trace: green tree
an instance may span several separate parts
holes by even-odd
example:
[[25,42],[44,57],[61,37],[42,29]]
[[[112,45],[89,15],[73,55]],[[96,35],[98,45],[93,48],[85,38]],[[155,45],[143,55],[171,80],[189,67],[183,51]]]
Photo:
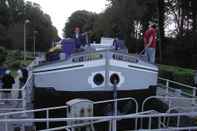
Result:
[[47,50],[51,45],[52,41],[53,41],[59,38],[57,32],[56,28],[52,25],[51,19],[49,15],[44,13],[41,9],[40,5],[36,3],[30,2],[24,2],[24,0],[1,0],[0,9],[0,39],[1,46],[4,46],[8,48],[21,49],[23,48],[24,27],[24,21],[29,18],[30,22],[30,23],[26,25],[27,29],[27,50],[32,50],[33,48],[33,33],[35,30],[39,32],[36,38],[36,46],[37,50]]
[[6,59],[7,53],[7,52],[5,48],[4,47],[0,47],[0,64],[1,66]]

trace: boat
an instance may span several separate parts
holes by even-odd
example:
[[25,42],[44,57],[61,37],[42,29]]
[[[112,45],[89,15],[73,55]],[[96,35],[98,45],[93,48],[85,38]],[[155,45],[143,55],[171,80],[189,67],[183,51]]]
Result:
[[[144,92],[144,96],[148,95],[154,95],[154,91],[150,88],[157,85],[158,71],[158,66],[154,65],[142,60],[135,55],[128,54],[126,49],[121,49],[115,50],[113,44],[113,38],[102,38],[101,43],[97,44],[90,44],[90,46],[84,47],[84,51],[74,53],[70,55],[67,59],[59,60],[54,61],[43,64],[36,66],[33,70],[34,79],[34,83],[36,95],[40,94],[40,96],[34,96],[39,99],[34,101],[41,101],[40,97],[42,97],[43,91],[50,92],[54,99],[54,94],[60,97],[61,96],[66,98],[59,98],[65,101],[59,105],[63,104],[68,100],[76,98],[86,98],[92,100],[100,100],[112,98],[113,94],[114,86],[114,82],[116,79],[116,86],[118,93],[121,97],[132,94],[138,96],[137,94]],[[70,43],[64,43],[65,45]],[[43,100],[41,103],[43,104]]]
[[[66,39],[62,41],[45,56],[49,58],[40,57],[34,61],[29,67],[30,75],[24,87],[20,90],[16,89],[12,91],[22,91],[23,97],[20,99],[8,99],[11,101],[16,101],[22,105],[22,111],[13,111],[0,113],[0,128],[6,131],[22,130],[27,131],[31,130],[50,131],[64,130],[69,131],[120,131],[137,130],[141,131],[158,130],[196,130],[197,128],[195,121],[197,114],[196,98],[194,95],[197,88],[166,79],[158,77],[158,66],[149,63],[143,58],[136,54],[129,54],[127,50],[124,46],[123,41],[111,38],[102,38],[100,43],[94,43],[86,45],[79,50],[75,50],[74,39]],[[184,87],[187,91],[178,89],[176,88],[181,86]],[[188,94],[188,90],[193,94]],[[4,109],[8,111],[9,107]]]

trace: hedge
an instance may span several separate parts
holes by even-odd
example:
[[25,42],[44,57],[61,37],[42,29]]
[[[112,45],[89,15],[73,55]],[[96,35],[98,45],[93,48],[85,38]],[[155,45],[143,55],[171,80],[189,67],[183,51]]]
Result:
[[187,69],[179,67],[173,66],[163,65],[159,65],[159,75],[160,77],[168,79],[182,83],[190,85],[194,85],[194,70],[190,69]]

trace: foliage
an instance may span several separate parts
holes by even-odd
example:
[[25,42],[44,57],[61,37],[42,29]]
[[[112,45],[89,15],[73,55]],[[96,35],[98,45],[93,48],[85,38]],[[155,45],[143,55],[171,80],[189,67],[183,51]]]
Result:
[[159,76],[165,78],[176,81],[181,83],[190,84],[188,85],[193,85],[194,81],[193,78],[194,80],[194,70],[185,68],[183,68],[175,66],[163,65],[159,65]]
[[3,63],[6,59],[7,53],[6,49],[4,47],[0,47],[0,65],[3,64]]
[[[35,3],[29,2],[24,2],[24,0],[1,0],[0,3],[0,40],[1,46],[3,46],[10,49],[23,49],[24,28],[24,23],[26,19],[30,20],[30,23],[26,24],[26,29],[27,35],[26,33],[27,43],[27,50],[33,50],[33,36],[36,35],[36,49],[39,50],[46,50],[50,47],[52,42],[55,40],[59,39],[58,37],[56,28],[53,26],[49,15],[45,14],[41,9],[40,5]],[[35,34],[34,33],[35,29],[39,33]]]

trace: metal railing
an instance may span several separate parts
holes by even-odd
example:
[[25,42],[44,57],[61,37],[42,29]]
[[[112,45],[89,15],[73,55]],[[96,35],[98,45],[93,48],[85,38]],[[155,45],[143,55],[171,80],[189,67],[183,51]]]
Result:
[[[49,116],[50,112],[56,110],[63,109],[67,110],[68,106],[64,105],[66,106],[52,107],[39,109],[31,110],[21,111],[15,112],[11,112],[0,114],[0,117],[4,117],[4,119],[8,119],[11,116],[22,114],[34,113],[45,112],[46,116],[44,119],[46,119],[46,128],[49,129],[50,125],[50,121],[47,120],[52,119]],[[136,109],[135,107],[135,113],[137,113],[139,109],[139,106],[137,101],[135,101],[137,100],[131,97],[127,97],[129,98],[123,98],[112,100],[108,100],[93,102],[93,103],[95,106],[99,104],[112,103],[116,101],[118,102],[125,101],[132,101],[135,105]],[[137,117],[135,120],[135,128],[137,128]],[[5,127],[7,127],[4,129],[7,129],[8,123],[5,123]]]
[[[90,124],[90,121],[89,123],[75,124],[76,125],[66,126],[58,127],[46,129],[40,130],[41,131],[54,131],[61,130],[65,129],[70,131],[70,128],[81,127],[85,126]],[[95,124],[103,122],[109,122],[112,120],[108,119],[100,119],[102,120],[97,120],[92,122],[92,124]],[[150,114],[156,111],[153,110],[150,110],[148,111],[136,113],[134,114]],[[109,130],[110,131],[112,131],[111,127]],[[134,129],[137,130],[137,128]]]
[[[173,104],[172,105],[173,101],[179,102],[177,101],[183,101],[181,102],[185,101],[183,100],[191,102],[191,105],[187,106],[187,107],[192,109],[193,108],[197,108],[196,104],[196,102],[197,98],[191,98],[181,97],[177,97],[161,96],[152,96],[148,97],[144,100],[142,104],[142,108],[141,110],[142,112],[145,111],[145,106],[148,101],[155,99],[161,99],[159,100],[163,99],[163,100],[168,102],[166,103],[168,108],[171,109],[175,109],[173,108],[179,109],[177,108],[181,106],[178,105],[174,105]],[[143,125],[143,121],[141,118],[141,124],[140,126],[142,129]],[[171,113],[167,111],[166,113]],[[196,107],[194,107],[195,105]]]
[[[45,119],[47,118],[37,119],[0,119],[0,122],[8,122],[12,123],[17,122],[23,123],[24,122],[34,122],[39,123],[48,121],[51,122],[63,122],[77,120],[79,121],[90,120],[94,122],[99,122],[108,121],[108,122],[114,119],[119,120],[123,120],[142,119],[146,119],[147,127],[141,128],[136,130],[144,129],[149,130],[147,131],[154,130],[159,130],[163,131],[172,130],[192,130],[197,129],[197,125],[194,123],[191,125],[185,125],[183,126],[181,125],[182,117],[191,116],[197,116],[197,112],[193,112],[191,113],[166,113],[150,114],[146,114],[140,113],[124,115],[114,116],[106,116],[88,117],[62,118],[53,118]],[[171,118],[175,120],[176,122],[164,127],[158,124],[162,124],[158,121],[162,121],[164,123],[165,123],[163,118],[165,118],[166,117]],[[72,125],[78,127],[82,127],[86,125],[82,125],[78,124],[79,125]],[[69,126],[65,126],[64,129],[68,129],[72,127]],[[129,129],[131,130],[135,130],[136,129]],[[55,129],[58,130],[58,127]],[[113,128],[112,131],[114,131]],[[46,129],[45,131],[47,131]]]
[[[150,97],[145,100],[144,101],[142,107],[142,112],[137,112],[138,110],[138,105],[137,101],[133,98],[125,98],[113,100],[109,100],[94,102],[95,106],[97,104],[102,104],[110,102],[118,101],[131,100],[136,104],[136,113],[132,114],[125,115],[111,116],[104,116],[88,117],[62,118],[50,118],[49,116],[49,112],[53,110],[60,109],[67,109],[68,106],[55,107],[39,109],[26,111],[21,111],[9,113],[0,114],[0,118],[4,116],[4,119],[0,119],[0,122],[6,123],[4,124],[8,127],[8,123],[12,123],[16,122],[20,123],[27,122],[34,122],[41,123],[45,122],[47,124],[46,129],[41,130],[44,131],[50,131],[59,130],[63,129],[70,130],[70,128],[83,127],[89,125],[90,125],[90,123],[80,123],[72,125],[67,125],[60,127],[56,127],[50,128],[50,122],[62,122],[73,121],[73,120],[77,121],[82,120],[80,121],[88,120],[92,120],[91,124],[94,124],[105,122],[110,122],[115,119],[118,120],[136,120],[141,119],[142,121],[141,122],[143,125],[147,123],[147,125],[145,126],[141,126],[140,130],[141,129],[152,130],[185,130],[191,129],[192,130],[197,129],[197,125],[189,125],[185,127],[181,127],[181,118],[185,116],[191,117],[192,116],[197,116],[197,112],[177,113],[172,113],[168,112],[164,113],[160,113],[156,111],[153,110],[149,111],[143,111],[144,109],[145,103],[149,100],[155,98],[161,99],[166,99],[191,100],[195,98],[170,97],[154,96],[155,97]],[[27,113],[40,112],[44,112],[42,111],[46,111],[46,116],[45,118],[25,119],[13,119],[15,118],[10,119],[9,116],[19,114]],[[133,130],[139,130],[138,125],[139,123],[135,121],[135,125]],[[169,123],[170,118],[177,122],[173,125],[169,124]],[[110,130],[115,131],[112,126]]]
[[159,77],[158,79],[158,83],[163,86],[160,86],[166,89],[166,91],[165,95],[168,96],[169,92],[169,90],[173,90],[176,91],[176,89],[177,89],[181,90],[181,93],[186,96],[189,97],[196,97],[196,95],[197,87],[195,87],[185,84],[174,81],[167,79]]
[[[3,93],[7,91],[11,92],[10,95],[11,93],[11,98],[1,98],[0,101],[6,102],[10,104],[10,105],[14,105],[17,106],[21,104],[22,105],[18,107],[14,107],[10,108],[8,105],[7,108],[1,108],[0,110],[8,111],[9,110],[25,110],[26,108],[27,101],[30,101],[31,97],[30,93],[32,92],[33,84],[33,79],[32,75],[30,75],[27,81],[24,86],[20,89],[21,88],[17,89],[0,89],[0,92],[2,96],[3,94]],[[21,98],[18,98],[18,96],[21,92],[21,95],[22,93]],[[15,104],[12,102],[16,101],[16,103]],[[15,95],[15,96],[13,95],[14,93]],[[15,97],[17,98],[12,98]]]

